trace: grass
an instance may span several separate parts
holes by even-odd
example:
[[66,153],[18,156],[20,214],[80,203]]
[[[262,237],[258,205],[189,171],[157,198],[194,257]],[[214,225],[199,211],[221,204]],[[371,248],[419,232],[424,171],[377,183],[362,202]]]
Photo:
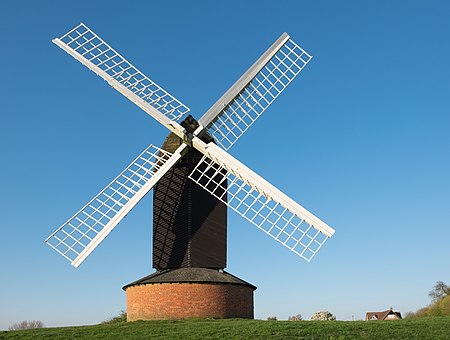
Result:
[[6,332],[0,332],[0,339],[109,339],[147,339],[152,338],[175,339],[265,339],[269,338],[284,339],[420,339],[449,339],[450,333],[450,317],[428,317],[399,320],[395,321],[353,321],[270,321],[237,319],[219,320],[209,320],[201,319],[170,321],[151,321],[121,322],[91,326],[55,328],[48,328]]

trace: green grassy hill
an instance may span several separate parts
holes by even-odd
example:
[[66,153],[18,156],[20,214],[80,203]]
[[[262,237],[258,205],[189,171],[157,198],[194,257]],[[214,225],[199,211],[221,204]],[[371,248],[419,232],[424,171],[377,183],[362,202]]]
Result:
[[0,332],[0,339],[140,339],[160,338],[173,339],[246,339],[268,338],[285,339],[415,339],[450,339],[450,317],[435,317],[431,318],[417,318],[394,321],[374,321],[370,322],[360,321],[271,321],[234,319],[228,320],[208,320],[150,321],[124,322],[91,326],[56,328],[47,328],[32,330],[5,332]]

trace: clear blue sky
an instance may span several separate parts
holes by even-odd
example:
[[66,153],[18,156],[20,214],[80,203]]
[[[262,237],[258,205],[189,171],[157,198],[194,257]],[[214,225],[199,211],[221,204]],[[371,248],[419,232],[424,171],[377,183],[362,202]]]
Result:
[[427,293],[437,280],[450,281],[448,268],[450,224],[450,5],[445,1],[222,1],[138,1],[127,3],[116,1],[4,1],[0,6],[1,65],[0,182],[1,193],[0,252],[0,330],[20,320],[41,319],[48,327],[97,323],[125,309],[125,294],[120,287],[151,272],[151,193],[146,197],[77,270],[44,243],[43,239],[96,194],[150,143],[161,145],[168,131],[56,46],[50,41],[83,21],[145,73],[191,108],[191,113],[198,119],[282,32],[287,31],[293,39],[314,56],[312,62],[230,152],[337,230],[310,264],[302,260],[232,212],[229,216],[228,271],[256,285],[255,318],[276,315],[280,320],[299,313],[308,319],[315,310],[329,310],[340,320],[363,319],[365,312],[393,307],[404,313],[428,304]]

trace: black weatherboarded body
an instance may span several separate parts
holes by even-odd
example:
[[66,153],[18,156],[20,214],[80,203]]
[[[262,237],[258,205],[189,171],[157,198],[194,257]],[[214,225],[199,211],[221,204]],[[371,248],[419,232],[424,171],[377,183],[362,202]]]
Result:
[[[171,169],[161,179],[154,187],[153,210],[153,267],[158,270],[188,267],[197,267],[223,269],[226,265],[227,217],[227,206],[187,177],[202,158],[201,153],[191,147],[187,154]],[[172,132],[166,139],[162,147],[165,151],[174,152],[183,141]],[[198,127],[198,123],[189,115],[181,124],[190,134]],[[211,137],[205,135],[202,139],[206,142],[211,141]],[[226,188],[226,181],[224,181],[223,187]]]

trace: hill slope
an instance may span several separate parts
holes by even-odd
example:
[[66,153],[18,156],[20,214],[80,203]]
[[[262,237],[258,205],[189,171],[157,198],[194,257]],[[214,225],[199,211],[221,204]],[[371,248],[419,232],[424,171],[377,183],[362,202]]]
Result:
[[211,339],[266,338],[289,339],[295,338],[346,339],[448,339],[450,334],[450,317],[436,317],[434,318],[416,318],[396,321],[374,322],[357,321],[353,322],[347,321],[271,321],[234,319],[230,320],[207,320],[149,321],[125,322],[92,326],[53,328],[7,332],[0,332],[0,339],[77,339],[129,339],[152,338],[187,339]]

